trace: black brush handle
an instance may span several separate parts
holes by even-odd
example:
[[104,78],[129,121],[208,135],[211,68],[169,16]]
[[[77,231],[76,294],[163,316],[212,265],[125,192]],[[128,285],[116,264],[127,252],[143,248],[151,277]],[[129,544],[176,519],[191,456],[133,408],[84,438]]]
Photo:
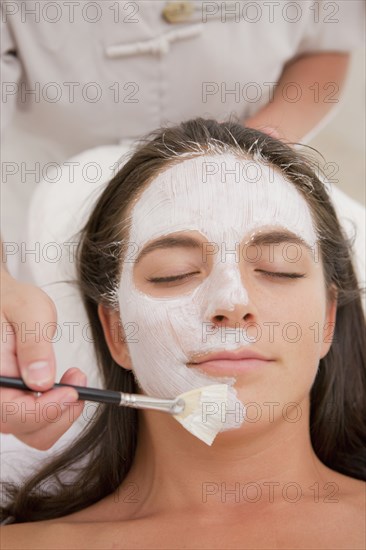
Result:
[[[96,388],[81,387],[69,384],[55,383],[53,387],[49,390],[60,387],[70,387],[75,389],[78,393],[80,400],[86,400],[96,402],[114,404],[120,405],[121,399],[121,392],[110,390],[103,390]],[[37,391],[28,387],[21,378],[0,376],[0,387],[10,388],[34,392]]]

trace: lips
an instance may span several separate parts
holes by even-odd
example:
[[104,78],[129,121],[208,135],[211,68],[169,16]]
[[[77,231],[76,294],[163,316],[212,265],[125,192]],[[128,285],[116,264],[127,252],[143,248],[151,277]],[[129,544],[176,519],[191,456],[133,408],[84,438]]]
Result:
[[246,348],[235,351],[225,351],[225,350],[221,352],[202,355],[203,354],[198,354],[192,357],[192,360],[190,364],[199,364],[205,362],[215,361],[222,360],[229,360],[233,361],[254,359],[264,361],[271,361],[272,359]]
[[274,360],[249,349],[242,349],[233,352],[231,351],[225,351],[202,355],[197,355],[192,358],[192,362],[187,364],[190,367],[195,367],[209,374],[221,376],[230,375],[239,375],[251,371],[260,369],[265,367]]

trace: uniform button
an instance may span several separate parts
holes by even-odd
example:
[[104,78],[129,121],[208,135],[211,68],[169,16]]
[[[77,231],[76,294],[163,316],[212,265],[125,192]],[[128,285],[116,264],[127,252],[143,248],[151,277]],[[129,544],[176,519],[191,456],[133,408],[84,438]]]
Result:
[[181,1],[179,2],[167,2],[167,3],[162,12],[163,18],[168,22],[173,24],[186,22],[191,20],[194,13],[194,6],[193,2],[187,1]]

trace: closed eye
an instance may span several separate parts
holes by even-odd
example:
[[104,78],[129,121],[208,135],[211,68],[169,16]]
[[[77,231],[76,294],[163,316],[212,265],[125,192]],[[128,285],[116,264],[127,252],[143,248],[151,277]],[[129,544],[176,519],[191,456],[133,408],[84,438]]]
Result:
[[301,278],[305,277],[305,274],[292,273],[278,272],[271,272],[257,269],[256,271],[257,271],[271,277],[289,278],[293,279],[297,278]]
[[197,271],[196,272],[188,273],[175,276],[152,278],[148,279],[149,282],[157,283],[157,284],[161,283],[170,282],[187,278],[192,275],[198,274],[201,272]]

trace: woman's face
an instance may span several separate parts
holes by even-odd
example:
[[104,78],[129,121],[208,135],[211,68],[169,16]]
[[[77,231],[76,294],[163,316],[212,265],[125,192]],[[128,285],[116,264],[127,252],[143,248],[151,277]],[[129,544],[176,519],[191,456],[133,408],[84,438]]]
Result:
[[[308,395],[316,374],[319,361],[329,350],[335,314],[335,304],[327,305],[325,284],[315,228],[307,202],[291,183],[270,166],[228,155],[203,156],[185,160],[161,173],[143,192],[131,211],[130,248],[123,265],[119,289],[120,315],[125,337],[123,366],[133,369],[143,392],[154,396],[173,397],[191,389],[222,382],[230,384],[230,410],[236,411],[236,415],[228,413],[227,427],[239,426],[243,419],[237,405],[252,403],[299,403]],[[253,352],[261,355],[265,360],[232,360],[196,363],[224,350]]]

